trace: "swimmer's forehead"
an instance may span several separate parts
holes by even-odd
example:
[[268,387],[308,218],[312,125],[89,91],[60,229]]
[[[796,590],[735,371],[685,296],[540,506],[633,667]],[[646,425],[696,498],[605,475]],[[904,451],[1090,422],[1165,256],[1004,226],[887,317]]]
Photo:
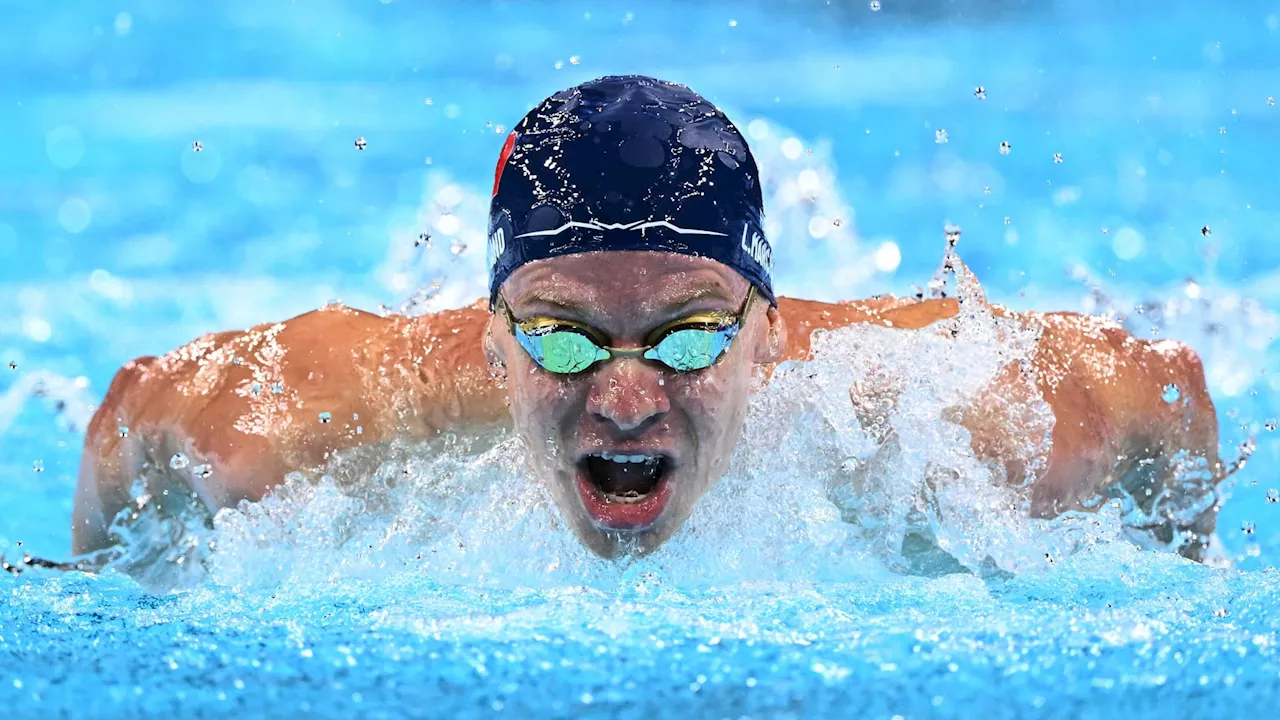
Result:
[[506,298],[512,306],[529,312],[568,311],[581,316],[615,315],[622,311],[626,314],[653,315],[694,306],[737,308],[747,291],[748,283],[737,272],[715,261],[663,253],[669,257],[644,257],[650,253],[599,253],[594,256],[568,257],[532,263],[519,270],[506,284]]

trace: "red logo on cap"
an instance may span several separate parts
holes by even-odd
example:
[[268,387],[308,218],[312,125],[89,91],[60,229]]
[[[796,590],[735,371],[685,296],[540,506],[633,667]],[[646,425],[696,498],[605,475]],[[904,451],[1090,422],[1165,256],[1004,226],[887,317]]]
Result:
[[505,166],[513,150],[517,134],[514,130],[508,136],[502,148],[495,172],[495,178],[492,193],[495,198],[498,191],[500,180]]

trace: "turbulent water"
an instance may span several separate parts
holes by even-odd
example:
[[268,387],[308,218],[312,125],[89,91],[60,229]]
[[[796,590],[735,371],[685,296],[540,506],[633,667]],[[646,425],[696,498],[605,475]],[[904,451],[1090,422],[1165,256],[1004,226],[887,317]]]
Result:
[[[990,313],[971,293],[957,321],[919,331],[853,327],[819,336],[813,361],[783,366],[757,394],[731,469],[672,540],[651,555],[606,562],[587,552],[564,525],[543,488],[524,475],[518,440],[449,438],[433,447],[402,445],[341,459],[318,479],[295,475],[270,498],[216,514],[135,487],[137,514],[116,529],[126,546],[112,562],[152,588],[183,587],[182,592],[151,594],[119,573],[27,573],[11,586],[0,637],[10,681],[0,683],[0,697],[46,713],[82,711],[78,697],[96,696],[93,713],[417,716],[859,716],[966,716],[996,693],[1006,700],[983,709],[988,717],[1236,715],[1280,698],[1280,664],[1275,651],[1280,580],[1273,571],[1242,573],[1139,549],[1125,538],[1121,502],[1050,521],[1028,519],[1026,493],[973,453],[955,410],[973,401],[1004,364],[1024,359],[1035,337]],[[1035,397],[1010,420],[1028,441],[1019,451],[1032,469],[1046,454],[1053,417]],[[850,403],[850,386],[872,391],[862,403]]]

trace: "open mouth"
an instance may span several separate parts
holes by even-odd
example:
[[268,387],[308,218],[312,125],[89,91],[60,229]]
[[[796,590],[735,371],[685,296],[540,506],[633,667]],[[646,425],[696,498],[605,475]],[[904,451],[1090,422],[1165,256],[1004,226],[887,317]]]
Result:
[[577,472],[579,491],[587,511],[600,527],[618,530],[643,530],[653,525],[665,509],[669,495],[668,479],[674,467],[673,459],[662,453],[639,453],[633,454],[605,451],[588,455],[579,460]]

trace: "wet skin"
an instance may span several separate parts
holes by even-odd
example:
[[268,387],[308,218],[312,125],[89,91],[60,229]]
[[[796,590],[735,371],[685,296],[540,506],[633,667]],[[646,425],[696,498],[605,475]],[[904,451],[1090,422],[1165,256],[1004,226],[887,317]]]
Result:
[[[260,499],[292,471],[321,468],[335,452],[402,439],[429,439],[448,431],[480,435],[512,426],[529,448],[528,466],[548,487],[572,530],[595,552],[608,556],[619,550],[619,539],[641,550],[653,549],[680,527],[700,497],[723,473],[742,428],[754,377],[765,378],[779,362],[807,358],[812,331],[865,323],[903,329],[919,329],[957,313],[955,300],[912,301],[889,298],[834,304],[782,298],[776,308],[755,301],[728,351],[711,368],[682,374],[641,358],[615,358],[576,376],[556,376],[536,367],[511,334],[505,318],[488,313],[487,303],[417,318],[380,316],[335,306],[248,330],[210,334],[164,356],[140,358],[121,368],[89,427],[72,517],[74,551],[81,554],[107,545],[109,520],[129,502],[128,488],[139,474],[168,473],[168,459],[181,450],[209,472],[181,476],[212,509]],[[1157,467],[1180,449],[1203,456],[1219,474],[1216,418],[1197,356],[1179,343],[1136,340],[1112,323],[1069,313],[1013,313],[993,305],[993,311],[1041,331],[1031,362],[1035,385],[1056,415],[1048,464],[1031,489],[1033,514],[1048,517],[1072,509],[1139,465]],[[620,347],[639,347],[654,328],[697,311],[739,311],[749,286],[737,273],[713,261],[664,252],[578,254],[530,263],[513,274],[502,289],[517,319],[539,314],[587,323]],[[584,456],[603,451],[661,454],[670,460],[657,520],[619,533],[582,478]],[[958,411],[979,457],[1004,464],[1011,483],[1024,479],[1024,466],[1014,449],[1022,440],[1006,419],[1006,404],[1027,402],[1026,370],[1015,363],[1005,369],[976,402]],[[1216,518],[1211,510],[1192,529],[1201,536],[1181,551],[1197,558]],[[854,406],[874,405],[875,388],[852,388]],[[1160,390],[1170,382],[1180,388],[1185,402],[1165,403]]]

